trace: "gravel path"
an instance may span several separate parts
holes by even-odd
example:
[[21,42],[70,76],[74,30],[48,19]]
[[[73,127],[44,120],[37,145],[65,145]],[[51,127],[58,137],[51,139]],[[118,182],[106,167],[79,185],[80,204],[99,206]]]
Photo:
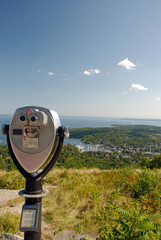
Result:
[[19,195],[18,194],[19,190],[10,190],[0,189],[0,207],[5,204],[10,200],[12,200],[18,197]]

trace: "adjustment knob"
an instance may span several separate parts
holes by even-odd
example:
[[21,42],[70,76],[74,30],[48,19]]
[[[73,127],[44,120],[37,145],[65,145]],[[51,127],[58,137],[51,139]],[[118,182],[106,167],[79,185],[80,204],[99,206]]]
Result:
[[2,126],[2,130],[1,131],[3,135],[4,135],[8,134],[9,130],[9,125],[7,124],[3,124]]

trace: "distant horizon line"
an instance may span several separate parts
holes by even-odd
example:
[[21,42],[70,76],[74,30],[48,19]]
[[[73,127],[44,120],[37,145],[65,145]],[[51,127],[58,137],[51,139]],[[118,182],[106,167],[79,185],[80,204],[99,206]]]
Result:
[[[161,118],[157,118],[143,117],[115,117],[99,116],[88,116],[82,115],[84,116],[64,115],[59,115],[59,117],[63,117],[72,118],[70,117],[77,118],[112,118],[124,120],[144,120],[151,121],[149,120],[156,121],[161,121]],[[2,114],[0,112],[0,116],[13,116],[13,114],[9,113],[11,114],[7,113],[9,114],[6,113]]]

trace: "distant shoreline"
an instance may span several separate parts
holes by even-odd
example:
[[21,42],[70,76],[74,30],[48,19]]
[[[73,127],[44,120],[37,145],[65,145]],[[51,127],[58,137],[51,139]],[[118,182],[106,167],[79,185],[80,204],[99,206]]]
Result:
[[[131,120],[132,121],[161,121],[161,119],[157,118],[159,119],[155,118],[132,118],[128,117],[130,118],[126,117],[122,118],[123,117],[111,117],[95,116],[66,116],[62,115],[64,116],[59,115],[60,118],[71,119],[71,118],[76,119],[116,119],[120,120],[118,119],[125,121]],[[12,114],[1,114],[0,112],[0,117],[4,117],[7,116],[11,117],[14,115]]]
[[121,120],[126,120],[139,121],[161,121],[161,119],[157,119],[145,118],[121,118]]

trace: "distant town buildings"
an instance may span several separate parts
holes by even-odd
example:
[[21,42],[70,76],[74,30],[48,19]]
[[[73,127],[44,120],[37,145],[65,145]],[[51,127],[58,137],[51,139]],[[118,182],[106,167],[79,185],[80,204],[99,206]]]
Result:
[[127,154],[130,153],[144,153],[150,155],[154,155],[159,156],[160,154],[159,152],[145,151],[144,152],[145,148],[142,149],[138,147],[138,148],[127,147],[124,143],[124,147],[122,148],[112,145],[109,145],[109,146],[105,148],[102,144],[98,145],[97,143],[97,145],[91,144],[86,144],[86,147],[82,145],[76,145],[76,146],[80,152],[81,153],[85,151],[102,151],[107,153],[116,152],[119,154],[124,154],[123,157],[126,158],[130,158],[131,156]]

